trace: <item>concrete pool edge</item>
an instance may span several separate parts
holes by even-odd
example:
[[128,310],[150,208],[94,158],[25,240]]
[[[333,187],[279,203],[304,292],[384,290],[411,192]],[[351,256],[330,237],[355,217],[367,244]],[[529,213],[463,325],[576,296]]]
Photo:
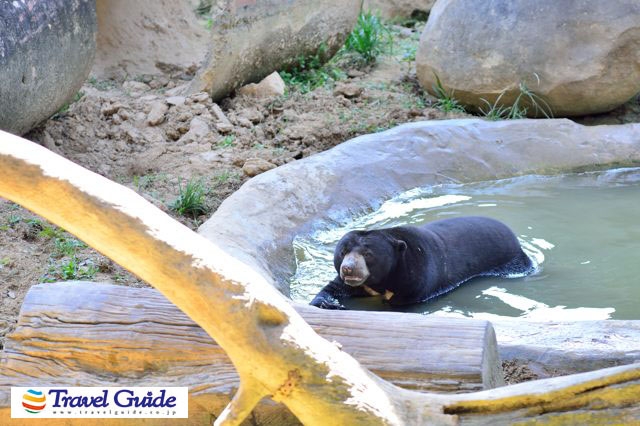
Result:
[[[528,174],[551,174],[640,164],[640,124],[586,127],[565,119],[541,120],[517,120],[493,122],[475,119],[409,123],[380,133],[362,136],[346,142],[330,150],[283,166],[253,178],[225,201],[211,218],[200,227],[199,233],[262,273],[272,284],[288,295],[287,280],[295,267],[291,244],[295,236],[375,208],[383,201],[411,188],[451,182],[462,183],[505,178]],[[574,364],[581,359],[592,368],[632,362],[640,351],[640,344],[622,347],[619,339],[611,339],[603,348],[591,350],[587,341],[576,357],[567,357],[559,346],[548,346],[537,341],[536,345],[510,337],[506,330],[515,330],[514,336],[520,335],[517,324],[503,326],[501,322],[497,327],[498,342],[503,359],[522,358],[532,360],[539,359],[552,365],[563,366],[569,372],[585,370]],[[576,322],[569,327],[573,337],[579,338],[585,331],[580,323]],[[640,321],[622,321],[635,331],[640,325]],[[631,337],[626,342],[640,341]]]

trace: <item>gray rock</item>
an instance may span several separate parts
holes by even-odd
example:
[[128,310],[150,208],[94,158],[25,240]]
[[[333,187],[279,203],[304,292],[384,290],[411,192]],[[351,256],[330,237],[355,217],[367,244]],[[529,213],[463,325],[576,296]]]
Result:
[[168,106],[165,102],[161,101],[156,101],[151,106],[151,110],[147,117],[146,123],[150,126],[155,126],[161,124],[165,119],[165,115],[168,110]]
[[300,56],[316,55],[322,45],[325,52],[322,59],[327,60],[342,46],[347,36],[352,29],[360,12],[361,0],[324,0],[291,2],[290,0],[275,0],[267,2],[242,2],[243,7],[236,6],[236,2],[226,2],[230,5],[214,12],[212,19],[216,24],[208,40],[211,48],[204,63],[189,86],[189,93],[207,91],[215,101],[227,95],[237,88],[248,83],[257,82],[275,71],[293,63]]
[[95,1],[79,0],[74,2],[46,1],[8,1],[0,2],[0,109],[0,129],[17,134],[23,134],[59,110],[63,105],[72,101],[89,74],[95,53],[95,40],[97,29]]
[[[417,76],[423,87],[432,93],[436,75],[461,103],[476,108],[488,108],[483,98],[492,103],[504,92],[501,101],[510,106],[520,93],[519,85],[523,83],[547,103],[555,116],[574,116],[608,111],[624,103],[640,91],[640,3],[634,0],[607,2],[592,0],[563,2],[552,0],[488,0],[479,2],[470,0],[440,0],[435,5],[423,32],[416,58]],[[533,115],[535,108],[529,105],[528,112]]]

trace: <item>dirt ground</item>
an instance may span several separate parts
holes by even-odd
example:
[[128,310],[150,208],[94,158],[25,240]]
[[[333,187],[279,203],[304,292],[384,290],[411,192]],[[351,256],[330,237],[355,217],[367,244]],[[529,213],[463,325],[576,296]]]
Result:
[[[84,167],[133,189],[157,206],[194,230],[215,211],[222,201],[256,173],[312,155],[359,135],[381,131],[405,122],[469,116],[464,113],[445,113],[435,107],[435,99],[426,94],[418,85],[413,61],[421,27],[393,27],[394,49],[372,65],[359,65],[345,61],[338,65],[343,77],[308,92],[290,86],[284,96],[260,99],[232,95],[215,105],[205,92],[183,97],[174,94],[193,77],[194,69],[174,70],[172,75],[133,76],[122,82],[89,78],[73,103],[25,136]],[[30,286],[38,283],[68,280],[100,281],[132,286],[147,285],[69,234],[17,205],[0,198],[0,350],[6,336],[15,326],[20,306]],[[195,217],[179,215],[171,206],[188,181],[199,181],[206,190],[205,202],[208,212]],[[636,99],[612,115],[584,118],[590,124],[637,121],[640,110]],[[517,366],[508,366],[509,375],[523,380],[531,378],[529,372]]]

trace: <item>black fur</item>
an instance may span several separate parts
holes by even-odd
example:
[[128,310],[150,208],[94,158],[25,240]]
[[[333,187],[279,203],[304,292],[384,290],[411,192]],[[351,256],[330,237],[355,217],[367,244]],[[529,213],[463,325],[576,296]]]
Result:
[[418,227],[404,226],[378,230],[349,232],[339,242],[334,253],[334,265],[339,275],[320,291],[310,304],[327,309],[343,309],[342,300],[349,297],[369,296],[362,285],[355,287],[347,285],[340,277],[340,266],[346,254],[352,250],[363,255],[370,274],[364,285],[382,294],[389,292],[394,293],[388,302],[392,305],[403,305],[422,302],[447,292],[474,277],[485,275],[505,276],[509,274],[533,272],[532,262],[522,250],[516,236],[507,226],[496,220],[483,217],[462,217],[436,221]]

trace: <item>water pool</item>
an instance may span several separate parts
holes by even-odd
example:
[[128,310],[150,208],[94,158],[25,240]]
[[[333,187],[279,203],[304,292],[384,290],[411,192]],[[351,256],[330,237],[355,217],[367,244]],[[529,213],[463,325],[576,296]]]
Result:
[[[355,218],[351,222],[296,238],[294,242],[297,270],[290,283],[292,299],[307,302],[336,274],[332,264],[333,248],[342,235],[352,229],[371,229],[407,224],[418,224],[447,217],[478,215],[493,217],[508,224],[518,236],[526,252],[539,263],[539,271],[535,275],[510,279],[487,277],[471,280],[453,291],[434,300],[403,308],[407,312],[480,318],[513,317],[542,320],[640,319],[640,168],[632,168],[556,176],[527,176],[496,181],[459,185],[454,184],[414,189],[386,202],[375,212]],[[346,304],[349,309],[391,310],[376,298],[353,299]]]

